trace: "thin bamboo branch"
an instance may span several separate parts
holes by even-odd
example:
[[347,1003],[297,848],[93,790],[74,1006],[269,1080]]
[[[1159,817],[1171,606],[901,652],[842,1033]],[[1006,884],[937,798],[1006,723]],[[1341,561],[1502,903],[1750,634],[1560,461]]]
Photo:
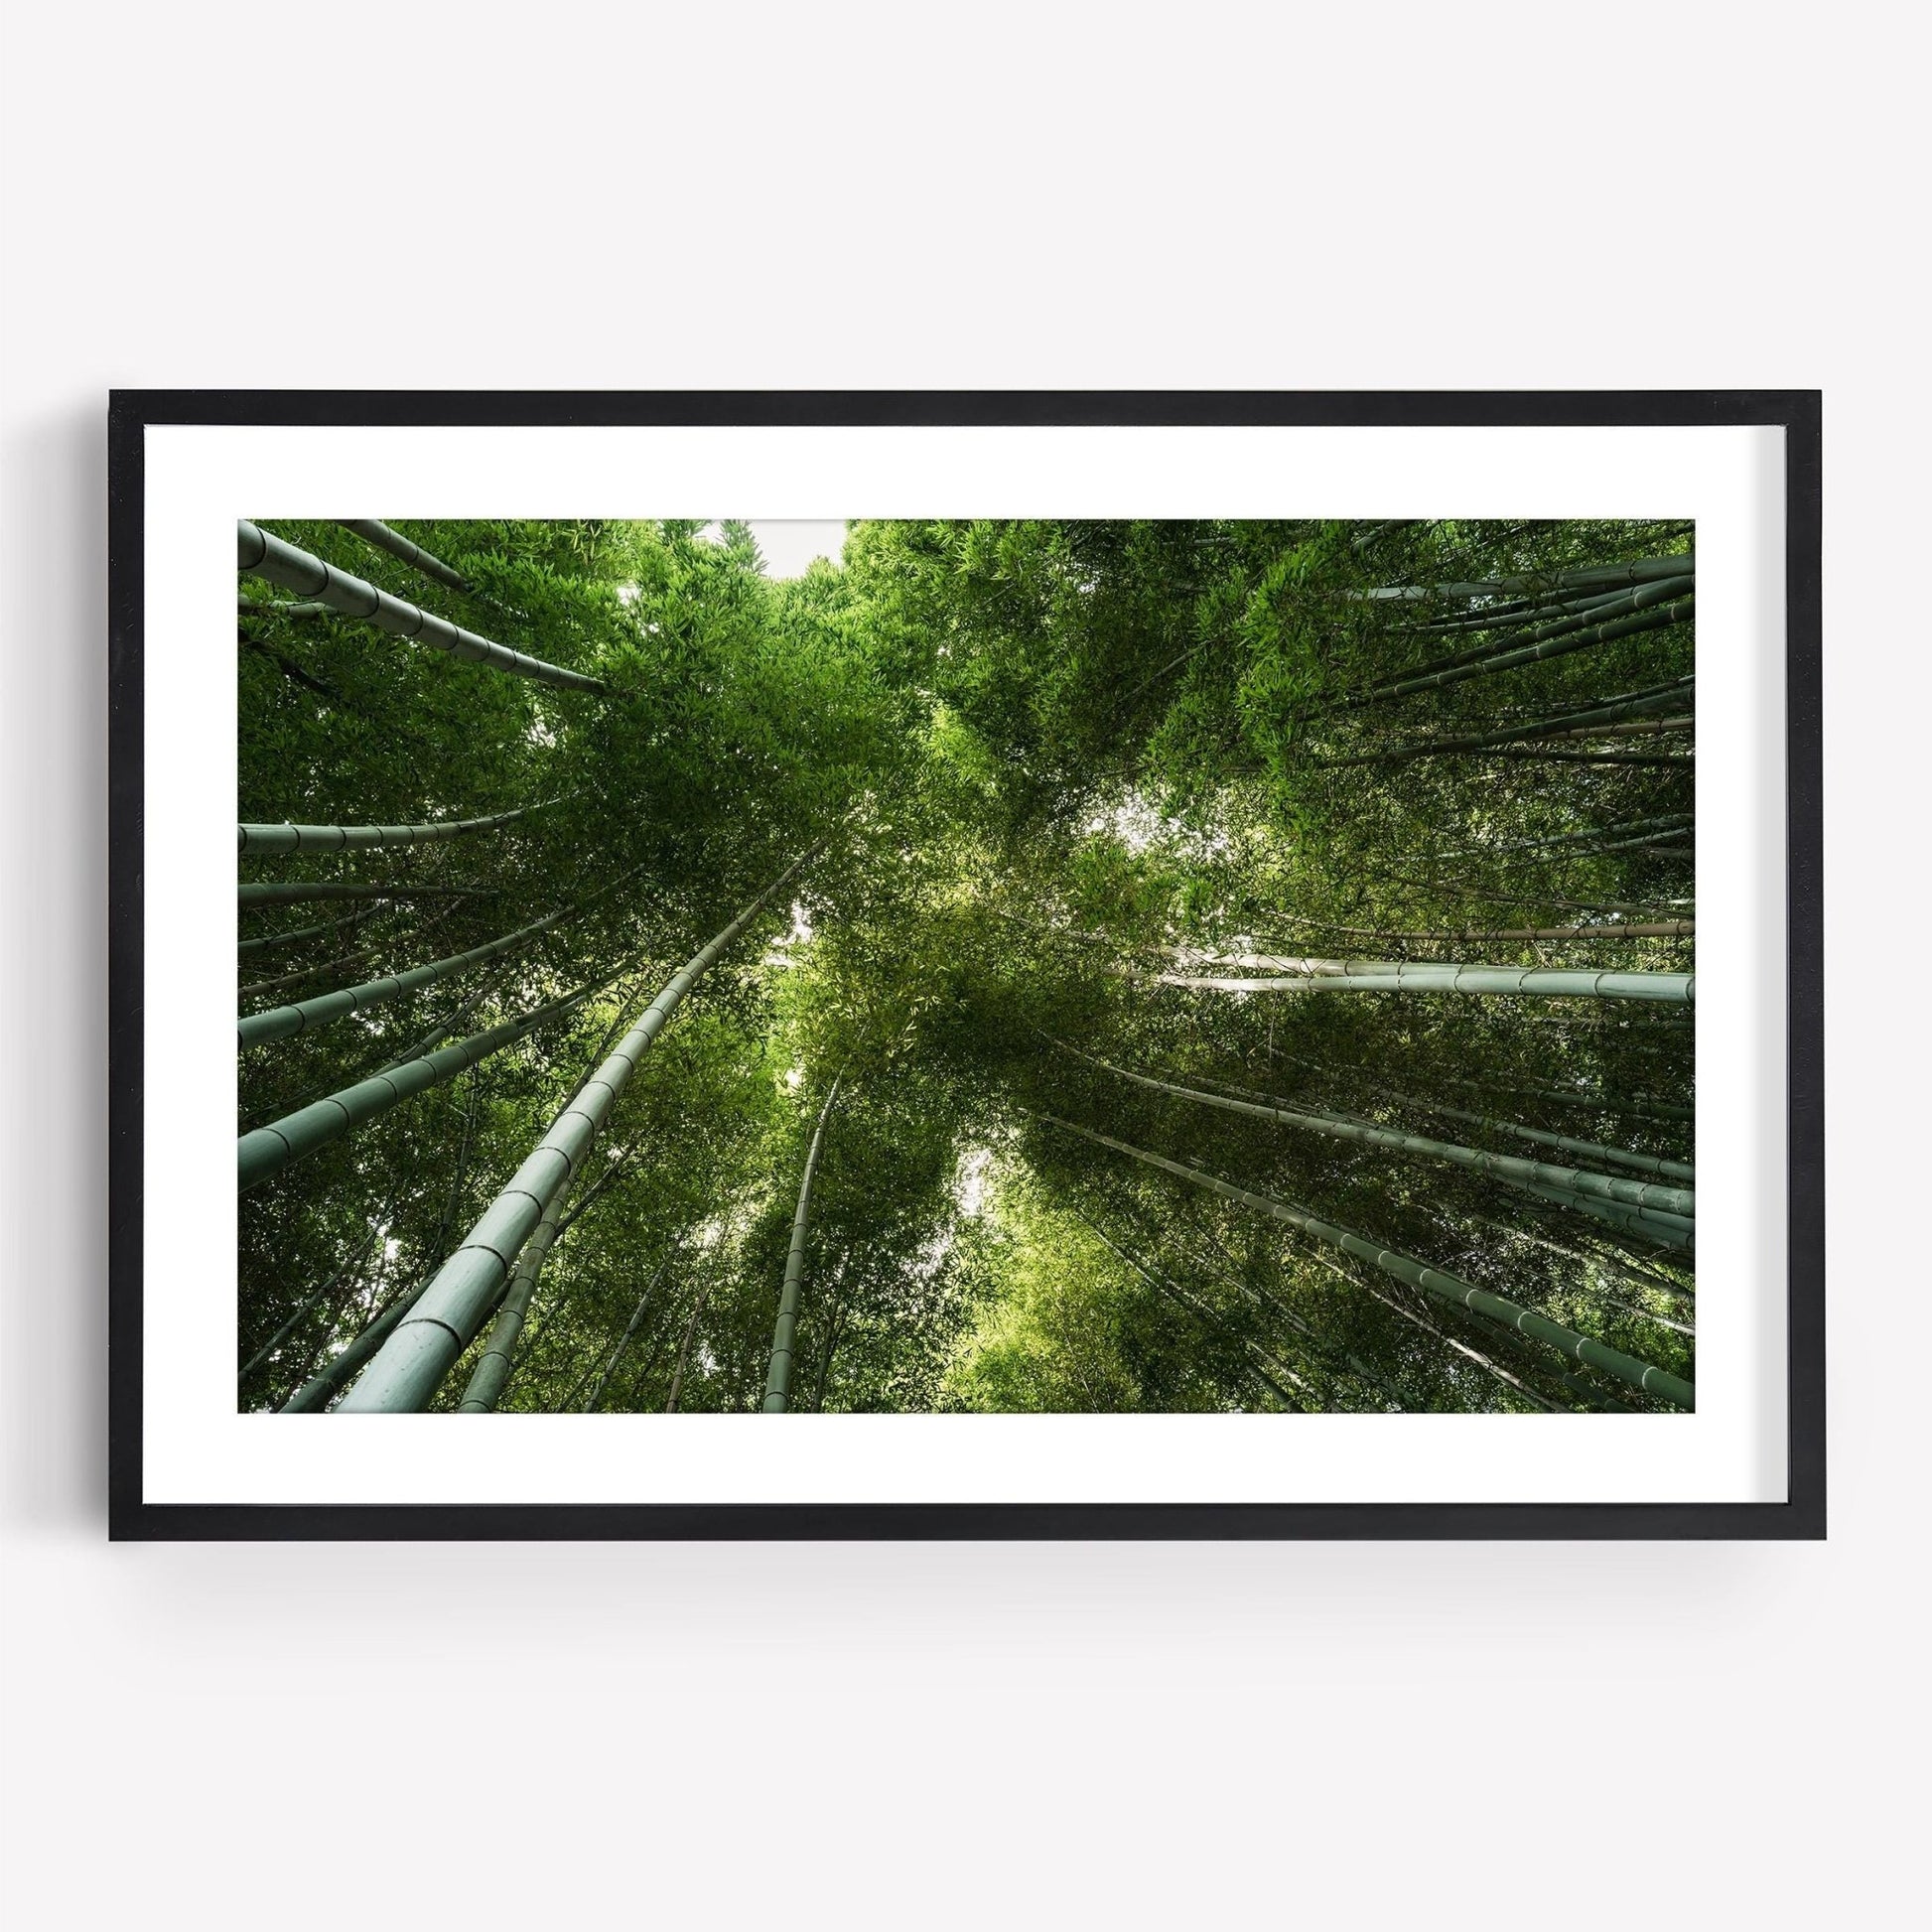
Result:
[[[1355,1078],[1379,1096],[1396,1104],[1436,1114],[1494,1133],[1504,1134],[1589,1161],[1601,1161],[1689,1183],[1695,1182],[1694,1166],[1652,1154],[1618,1148],[1524,1125],[1498,1117],[1471,1112],[1386,1086],[1351,1068],[1342,1076]],[[1269,1099],[1225,1081],[1209,1082],[1252,1099]],[[1309,1061],[1299,1062],[1333,1077],[1337,1070]],[[1276,1057],[1298,1058],[1276,1048]]]
[[328,1280],[299,1301],[284,1322],[241,1366],[237,1373],[237,1382],[241,1382],[281,1347],[306,1313],[340,1285],[360,1271],[393,1210],[396,1195],[392,1192],[388,1203],[367,1225],[361,1243],[350,1252]]

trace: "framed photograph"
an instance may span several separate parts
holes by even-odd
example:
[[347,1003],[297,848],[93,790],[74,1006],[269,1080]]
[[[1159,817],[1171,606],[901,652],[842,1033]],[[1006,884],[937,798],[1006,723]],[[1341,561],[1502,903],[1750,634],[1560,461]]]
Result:
[[1822,1537],[1825,1527],[1820,666],[1820,401],[1817,393],[124,393],[111,399],[111,1533],[118,1538]]

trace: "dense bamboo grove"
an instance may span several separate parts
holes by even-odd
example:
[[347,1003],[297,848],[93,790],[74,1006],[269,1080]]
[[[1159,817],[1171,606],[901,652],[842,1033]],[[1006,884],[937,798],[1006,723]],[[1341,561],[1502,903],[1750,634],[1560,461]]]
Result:
[[744,524],[375,522],[239,525],[239,1404],[298,1412],[1372,1411],[1679,1412],[1695,1405],[1694,1010],[1694,546],[1689,526],[1660,523],[854,523],[841,565],[774,582]]

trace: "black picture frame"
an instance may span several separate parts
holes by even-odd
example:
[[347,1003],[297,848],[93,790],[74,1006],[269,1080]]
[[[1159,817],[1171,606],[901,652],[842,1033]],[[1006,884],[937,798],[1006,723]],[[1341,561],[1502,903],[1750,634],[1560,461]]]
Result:
[[[1097,1539],[1820,1539],[1826,1534],[1825,1215],[1821,665],[1822,399],[1818,390],[1425,392],[947,392],[116,390],[109,406],[109,1535],[113,1540]],[[168,424],[418,427],[854,426],[1187,426],[1431,427],[1763,426],[1785,433],[1787,987],[1788,1493],[1784,1502],[1536,1503],[556,1504],[261,1505],[150,1503],[143,1496],[143,1113],[144,454],[146,430]]]

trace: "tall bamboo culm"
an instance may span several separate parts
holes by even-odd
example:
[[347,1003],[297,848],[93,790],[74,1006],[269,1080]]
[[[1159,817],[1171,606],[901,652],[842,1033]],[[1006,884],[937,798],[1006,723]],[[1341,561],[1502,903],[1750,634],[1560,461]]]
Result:
[[502,956],[573,916],[569,910],[550,915],[475,948],[406,971],[237,1019],[238,1047],[245,1047],[318,1030],[364,1009],[419,990]]
[[1080,1057],[1146,1089],[1344,1140],[1444,1162],[1504,1179],[1529,1181],[1636,1209],[1659,1208],[1674,1217],[1695,1218],[1695,1188],[1660,1182],[1644,1181],[1485,1151],[1317,1111],[1293,1108],[1271,1100],[1265,1103],[1208,1092],[1138,1073],[1082,1053]]
[[[1460,659],[1380,687],[1342,702],[1347,709],[1446,687],[1473,678],[1519,667],[1638,633],[1687,621],[1695,605],[1687,578],[1651,585],[1593,613],[1563,618],[1491,651],[1462,653]],[[1618,615],[1616,606],[1624,606],[1629,615]]]
[[547,1206],[578,1173],[596,1135],[642,1057],[692,987],[787,882],[822,848],[822,841],[790,865],[671,979],[638,1021],[555,1120],[547,1134],[435,1277],[422,1301],[400,1324],[340,1406],[337,1413],[413,1412],[425,1408],[487,1314]]
[[340,519],[342,526],[433,581],[460,592],[468,593],[473,589],[466,579],[451,566],[384,523],[374,519]]
[[541,1271],[556,1240],[569,1190],[560,1190],[544,1210],[509,1279],[495,1319],[457,1410],[464,1415],[493,1412],[516,1364],[519,1344]]
[[551,686],[603,693],[609,689],[602,680],[548,663],[475,633],[357,579],[243,519],[238,521],[238,569],[323,603],[337,613],[366,621],[391,633],[502,671]]
[[1694,1384],[1495,1295],[1269,1196],[1049,1114],[1038,1119],[1251,1207],[1367,1262],[1425,1295],[1484,1315],[1512,1329],[1558,1348],[1562,1353],[1687,1411],[1695,1407]]
[[1243,961],[1295,969],[1268,973],[1267,977],[1226,977],[1202,974],[1163,973],[1152,976],[1156,983],[1195,990],[1253,993],[1349,992],[1415,992],[1633,1000],[1686,1006],[1694,1004],[1694,974],[1524,968],[1450,962],[1285,960],[1250,954]]
[[787,1409],[798,1307],[801,1292],[809,1223],[810,1197],[829,1119],[836,1102],[843,1074],[834,1079],[819,1115],[810,1142],[794,1215],[768,1368],[767,1385],[762,1404],[762,1413],[782,1413]]
[[403,883],[320,882],[274,883],[270,882],[240,882],[237,887],[237,903],[240,908],[340,899],[370,899],[483,897],[492,897],[491,889],[422,885]]
[[549,800],[542,804],[518,808],[479,818],[414,824],[330,826],[286,824],[242,824],[237,827],[239,853],[279,853],[362,849],[435,843],[512,823],[559,801]]
[[668,1268],[678,1245],[674,1243],[666,1251],[646,1286],[622,1333],[599,1374],[584,1404],[583,1413],[595,1413],[601,1403],[604,1392],[640,1325],[651,1299]]
[[238,1138],[238,1187],[254,1185],[294,1161],[345,1135],[359,1125],[433,1085],[440,1084],[578,1006],[606,985],[609,981],[580,990],[521,1017],[401,1064],[396,1064]]

